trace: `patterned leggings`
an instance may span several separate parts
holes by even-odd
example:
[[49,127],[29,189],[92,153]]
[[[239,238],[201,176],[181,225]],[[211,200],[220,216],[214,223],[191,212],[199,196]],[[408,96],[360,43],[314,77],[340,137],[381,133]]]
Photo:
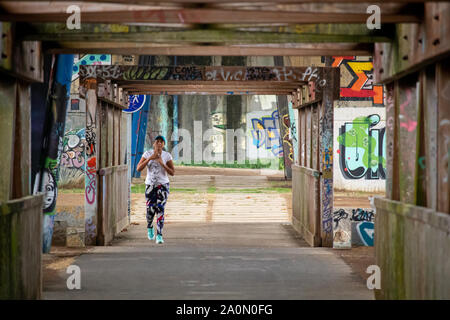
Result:
[[158,185],[152,188],[150,185],[146,185],[146,189],[145,193],[146,201],[147,212],[146,216],[147,220],[147,228],[153,228],[153,220],[156,213],[157,219],[157,234],[161,235],[164,224],[164,211],[167,200],[169,193],[169,183]]

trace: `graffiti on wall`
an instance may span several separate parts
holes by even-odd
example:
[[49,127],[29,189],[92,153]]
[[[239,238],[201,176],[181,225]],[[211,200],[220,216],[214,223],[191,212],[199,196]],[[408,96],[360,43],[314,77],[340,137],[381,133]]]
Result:
[[283,157],[283,149],[280,135],[279,122],[279,115],[277,110],[274,110],[270,116],[264,116],[260,118],[251,118],[251,122],[252,128],[251,132],[253,140],[253,144],[258,148],[264,148],[268,150],[270,149],[275,156],[279,157]]
[[289,151],[288,157],[291,162],[294,162],[294,153],[290,135],[291,126],[291,122],[289,116],[289,114],[283,115],[282,122],[285,129],[284,131],[285,133],[283,137],[283,145],[284,143]]
[[384,93],[382,85],[373,85],[373,63],[371,59],[362,61],[363,60],[356,60],[356,56],[343,56],[339,57],[333,57],[332,67],[341,67],[341,73],[343,76],[341,81],[340,96],[340,100],[349,101],[372,101],[373,105],[383,105],[383,101]]
[[385,128],[379,129],[372,128],[380,122],[380,116],[376,114],[367,116],[357,117],[351,122],[347,122],[341,126],[337,140],[339,143],[339,147],[338,151],[340,163],[340,167],[342,174],[345,179],[359,179],[364,178],[369,180],[378,179],[386,179],[386,160],[385,147],[386,141]]
[[79,129],[71,130],[65,133],[63,140],[63,149],[61,157],[60,170],[60,179],[59,184],[61,186],[84,187],[85,158],[85,148],[86,144],[85,135],[85,128]]
[[109,65],[95,66],[86,64],[79,68],[81,78],[102,78],[106,80],[116,79],[131,80],[183,80],[190,81],[194,80],[213,81],[302,81],[315,82],[316,86],[314,90],[319,91],[326,86],[326,81],[323,77],[323,69],[314,67],[235,67],[207,66],[203,67],[193,66],[129,66]]
[[372,209],[352,208],[336,208],[333,214],[333,248],[350,248],[353,246],[374,246],[374,225],[375,213]]
[[290,136],[292,141],[293,147],[293,156],[294,158],[293,162],[298,163],[298,149],[297,130],[296,121],[292,105],[292,101],[289,101],[288,104],[290,123]]
[[73,130],[66,132],[63,141],[63,152],[61,158],[61,166],[78,170],[84,171],[84,166],[85,162],[84,155],[85,146],[86,142],[85,137],[85,129],[84,128],[77,130]]
[[89,97],[92,95],[96,95],[95,90],[89,89],[87,93],[86,128],[85,135],[86,142],[85,155],[86,168],[85,183],[85,241],[87,245],[95,244],[96,232],[95,233],[96,226],[97,198],[97,157],[96,159],[97,141],[96,134],[97,130],[96,125],[97,121],[96,116],[96,106],[91,102],[96,100]]
[[110,65],[111,63],[111,55],[103,54],[87,54],[89,55],[84,55],[79,58],[75,58],[72,70],[72,81],[73,81],[79,78],[79,75],[80,65]]

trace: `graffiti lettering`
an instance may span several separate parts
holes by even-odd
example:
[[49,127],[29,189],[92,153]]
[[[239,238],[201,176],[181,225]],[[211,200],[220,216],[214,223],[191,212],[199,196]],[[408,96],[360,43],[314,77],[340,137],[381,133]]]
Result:
[[286,130],[285,129],[285,133],[283,137],[283,143],[286,144],[287,144],[289,152],[288,158],[293,162],[294,160],[293,148],[289,134],[290,127],[291,123],[288,114],[287,114],[283,116],[283,122],[282,122]]
[[356,227],[357,232],[360,238],[364,245],[369,246],[373,246],[374,244],[374,223],[365,221],[363,222],[359,222]]
[[87,165],[86,172],[86,176],[88,180],[85,191],[86,199],[89,204],[93,204],[95,202],[96,192],[96,157],[93,157],[88,160]]
[[354,221],[366,221],[370,222],[373,221],[374,217],[374,212],[371,210],[364,210],[360,208],[356,209],[353,209],[352,211],[352,215],[351,220]]
[[73,130],[66,133],[63,140],[63,152],[61,158],[61,166],[63,167],[77,169],[84,171],[85,158],[85,147],[86,143],[85,136],[85,128],[77,131]]
[[333,57],[333,61],[332,66],[335,67],[343,66],[351,75],[351,79],[340,88],[340,100],[347,101],[372,101],[373,105],[383,105],[383,98],[384,94],[382,85],[373,85],[373,65],[372,60],[363,61],[357,60],[355,56],[344,56],[342,57]]
[[339,221],[342,219],[346,219],[348,218],[348,214],[344,209],[340,209],[340,210],[334,212],[333,215],[333,220],[335,223],[335,228],[338,228],[339,224]]
[[252,118],[251,121],[253,129],[251,131],[253,139],[253,144],[258,148],[265,146],[266,149],[271,149],[273,154],[279,157],[283,156],[283,151],[281,139],[280,135],[279,122],[279,117],[278,112],[279,111],[275,110],[270,117]]
[[332,185],[332,179],[323,179],[323,184],[325,188],[324,192],[322,192],[323,198],[322,205],[323,203],[323,210],[322,223],[323,231],[327,234],[332,232],[332,223],[333,219],[332,215],[333,201],[332,192],[333,194]]
[[386,179],[386,162],[385,147],[386,143],[385,128],[379,129],[373,129],[374,126],[379,123],[380,119],[379,115],[374,114],[366,117],[357,117],[350,123],[345,123],[340,129],[338,140],[339,143],[340,167],[342,174],[346,179],[359,179],[363,177],[368,180],[375,179]]

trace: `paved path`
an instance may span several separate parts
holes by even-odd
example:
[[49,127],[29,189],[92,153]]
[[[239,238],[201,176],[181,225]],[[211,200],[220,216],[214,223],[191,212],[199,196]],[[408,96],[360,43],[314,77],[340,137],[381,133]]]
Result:
[[[92,248],[89,252],[78,257],[72,262],[81,268],[81,290],[68,290],[66,286],[67,274],[62,269],[53,280],[44,284],[44,298],[49,299],[251,299],[373,299],[373,293],[367,289],[364,282],[331,248],[310,248],[295,232],[290,224],[289,205],[283,195],[275,193],[192,193],[172,192],[166,210],[166,222],[164,230],[165,244],[158,245],[146,238],[145,206],[142,195],[134,194],[132,224],[114,240],[111,246]],[[210,187],[213,179],[215,187],[252,188],[271,185],[266,178],[258,176],[243,177],[201,176],[196,179],[178,176],[179,186],[187,188],[187,181],[194,186]]]
[[298,237],[289,224],[285,223],[168,223],[165,227],[165,245],[158,245],[146,239],[146,224],[139,223],[132,225],[113,242],[112,246],[96,247],[91,251],[76,258],[73,263],[81,268],[81,290],[67,290],[66,285],[67,274],[60,270],[59,280],[44,285],[44,299],[223,299],[373,299],[373,294],[366,287],[361,278],[330,249],[308,247],[305,242]]

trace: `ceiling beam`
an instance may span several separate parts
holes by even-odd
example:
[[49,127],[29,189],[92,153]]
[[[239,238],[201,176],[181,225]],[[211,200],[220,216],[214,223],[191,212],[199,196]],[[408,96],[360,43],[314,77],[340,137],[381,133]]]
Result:
[[[107,12],[102,11],[96,12],[86,12],[81,14],[81,23],[171,23],[191,24],[244,23],[288,23],[303,24],[326,23],[365,23],[370,15],[366,13],[334,13],[312,12],[273,11],[251,10],[242,10],[208,9],[201,8],[195,9],[184,9],[150,10],[111,11]],[[0,21],[29,22],[65,22],[71,14],[51,13],[21,14],[2,13],[0,16]],[[417,23],[421,22],[421,18],[411,14],[385,14],[381,13],[381,21],[384,23]]]
[[[232,90],[247,91],[255,91],[268,90],[268,85],[265,86],[253,87],[240,86],[242,87],[232,86],[228,86],[230,87],[225,86],[221,87],[209,86],[189,86],[185,87],[181,86],[157,86],[127,87],[123,86],[121,87],[130,92],[137,91],[148,91],[146,90],[155,91],[228,91]],[[276,91],[291,92],[295,91],[298,87],[274,88],[270,88],[270,90]]]
[[[164,5],[172,3],[173,4],[224,4],[228,3],[233,4],[281,4],[294,4],[313,3],[317,3],[317,0],[165,0]],[[355,0],[320,0],[321,3],[331,3],[335,4],[340,3],[366,3],[371,4],[394,3],[411,3],[440,2],[444,2],[449,0],[377,0],[373,1]],[[162,4],[162,0],[79,0],[75,2],[93,3],[111,3],[133,5],[158,5]],[[28,2],[31,0],[3,0],[0,2]],[[56,2],[74,2],[73,0],[59,0]],[[33,2],[50,2],[43,0],[33,0]]]
[[[192,81],[186,80],[182,82],[184,86],[191,86],[195,85],[208,86],[216,86],[237,87],[241,86],[267,87],[267,84],[263,83],[260,81],[250,81],[252,80],[244,81],[223,81],[217,80],[212,83],[209,81]],[[123,81],[125,80],[113,80],[113,82],[119,86],[124,88],[136,86],[166,86],[181,85],[179,80],[137,80],[138,81],[129,80]],[[299,87],[307,84],[307,81],[278,82],[272,81],[270,86],[275,88],[278,87]]]
[[227,90],[216,91],[212,90],[200,91],[168,91],[170,90],[162,91],[154,91],[150,90],[134,91],[128,91],[129,94],[142,95],[142,94],[159,95],[289,95],[293,92],[287,91],[277,91],[268,89],[266,90],[247,90],[249,91],[241,90],[231,90],[225,91]]
[[[328,46],[324,44],[317,45],[313,48],[301,48],[277,47],[225,46],[176,46],[154,47],[144,47],[137,43],[131,46],[124,46],[120,47],[118,43],[107,43],[101,46],[96,43],[76,45],[72,44],[62,44],[63,47],[57,48],[48,48],[45,52],[51,54],[111,54],[134,55],[189,56],[340,56],[357,55],[364,56],[373,54],[373,46],[362,45],[358,44],[344,47],[339,45],[333,46]],[[65,47],[69,45],[72,47]]]
[[225,30],[188,30],[184,31],[172,31],[132,32],[110,33],[112,32],[98,33],[80,33],[75,31],[63,33],[59,32],[51,33],[28,33],[21,38],[27,41],[48,41],[81,42],[141,42],[164,43],[211,43],[242,44],[274,43],[364,43],[387,42],[391,41],[390,37],[384,36],[357,35],[347,34],[334,35],[307,33],[300,34],[290,33],[266,32],[256,32]]

